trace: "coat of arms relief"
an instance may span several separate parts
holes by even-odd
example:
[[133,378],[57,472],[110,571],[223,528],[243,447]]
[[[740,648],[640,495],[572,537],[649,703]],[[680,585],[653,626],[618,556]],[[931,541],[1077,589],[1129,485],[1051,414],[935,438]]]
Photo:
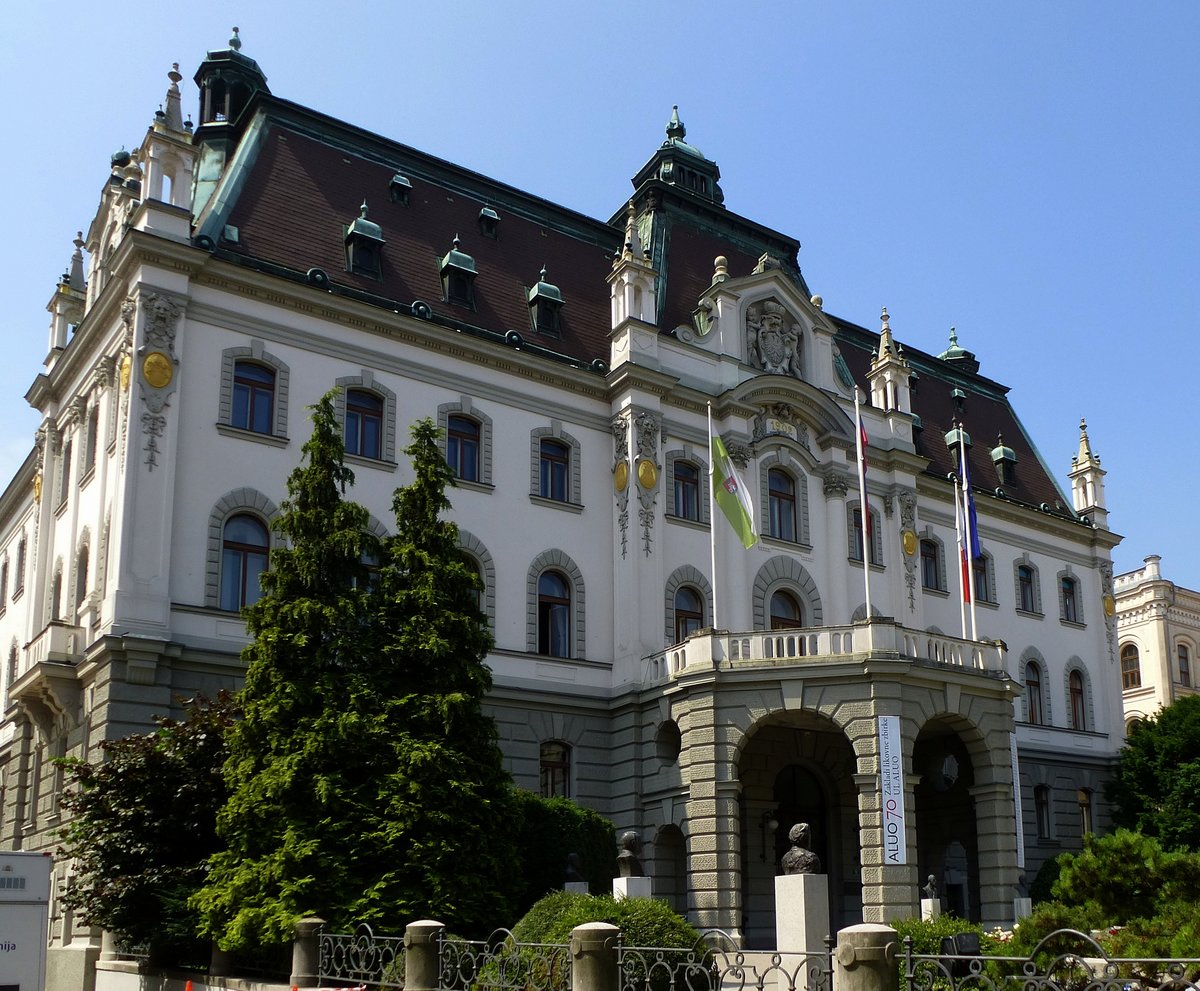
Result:
[[745,333],[746,337],[747,359],[751,365],[768,373],[802,378],[802,362],[801,329],[784,305],[774,299],[767,299],[750,305],[747,312]]

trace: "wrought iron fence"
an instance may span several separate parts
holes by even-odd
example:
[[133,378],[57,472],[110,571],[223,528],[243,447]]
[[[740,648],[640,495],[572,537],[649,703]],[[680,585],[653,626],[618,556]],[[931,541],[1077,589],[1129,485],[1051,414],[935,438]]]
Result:
[[365,984],[383,988],[402,988],[404,980],[404,960],[403,937],[376,936],[368,924],[360,924],[353,934],[335,934],[322,932],[319,937],[319,952],[318,975],[322,984],[355,985]]
[[704,932],[699,942],[691,949],[618,946],[619,991],[762,991],[768,987],[775,991],[832,991],[832,963],[833,939],[825,937],[825,952],[804,954],[756,953],[740,950],[731,936],[719,929]]
[[471,941],[439,936],[439,991],[499,991],[505,989],[524,991],[569,991],[571,984],[571,956],[567,944],[519,943],[507,929],[497,929],[487,940]]
[[1081,932],[1063,929],[1046,936],[1027,957],[963,954],[922,955],[912,953],[912,937],[904,937],[903,975],[908,991],[1200,991],[1200,956],[1191,959],[1111,958],[1094,938]]

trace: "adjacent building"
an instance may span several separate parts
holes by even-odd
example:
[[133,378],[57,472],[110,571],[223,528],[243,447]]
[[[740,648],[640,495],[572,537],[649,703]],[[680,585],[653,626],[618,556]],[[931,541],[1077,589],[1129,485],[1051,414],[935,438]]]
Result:
[[[334,387],[358,499],[385,533],[392,490],[411,476],[400,452],[413,419],[435,417],[458,480],[451,511],[484,584],[483,608],[494,631],[492,712],[516,782],[577,799],[644,835],[656,890],[702,926],[720,926],[753,947],[774,939],[773,881],[791,823],[808,821],[829,879],[835,925],[916,913],[919,879],[935,874],[952,909],[988,923],[1009,922],[1018,878],[1107,821],[1101,788],[1123,737],[1108,521],[1100,466],[1083,436],[1066,495],[996,382],[955,338],[937,355],[902,342],[885,311],[872,329],[827,312],[799,269],[797,239],[725,209],[718,166],[689,141],[677,111],[610,219],[596,220],[274,95],[236,37],[198,67],[198,121],[185,120],[178,70],[142,142],[81,181],[103,181],[98,208],[50,298],[49,354],[26,396],[43,417],[29,457],[0,499],[0,633],[6,653],[1,843],[22,850],[53,849],[61,823],[59,755],[97,756],[99,742],[146,728],[181,697],[239,685],[245,631],[238,609],[254,599],[275,538],[271,526],[308,429],[305,407]],[[709,503],[709,417],[750,490],[760,539],[749,551]],[[974,617],[962,606],[954,482],[966,449],[982,553],[973,561]],[[52,977],[79,982],[100,940],[54,904]],[[855,390],[868,446],[866,526],[857,487]],[[56,891],[70,883],[70,863],[57,863]]]
[[1119,657],[1125,721],[1127,726],[1156,713],[1182,696],[1196,694],[1198,690],[1193,668],[1200,639],[1200,592],[1180,587],[1162,576],[1159,555],[1146,556],[1143,568],[1116,576],[1115,584],[1119,642]]

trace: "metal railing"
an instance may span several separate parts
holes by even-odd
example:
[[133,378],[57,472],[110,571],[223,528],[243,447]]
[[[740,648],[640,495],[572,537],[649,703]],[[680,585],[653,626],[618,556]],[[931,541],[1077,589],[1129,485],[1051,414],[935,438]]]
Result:
[[1082,932],[1063,929],[1049,934],[1025,957],[994,955],[918,954],[912,953],[912,937],[905,937],[902,972],[908,991],[1055,991],[1200,991],[1200,959],[1130,958],[1110,958],[1096,939]]
[[833,957],[833,939],[826,936],[824,952],[803,954],[757,953],[740,950],[731,936],[719,929],[703,932],[700,942],[690,950],[655,947],[618,946],[618,991],[743,991],[750,989],[780,991],[832,991]]
[[404,987],[404,937],[376,936],[369,925],[361,924],[353,934],[335,934],[322,932],[319,937],[319,954],[318,975],[322,984],[353,985],[368,984],[377,987]]
[[439,936],[439,991],[493,991],[497,989],[520,989],[524,991],[568,991],[571,986],[571,955],[566,944],[520,943],[507,929],[497,929],[485,941],[471,941]]

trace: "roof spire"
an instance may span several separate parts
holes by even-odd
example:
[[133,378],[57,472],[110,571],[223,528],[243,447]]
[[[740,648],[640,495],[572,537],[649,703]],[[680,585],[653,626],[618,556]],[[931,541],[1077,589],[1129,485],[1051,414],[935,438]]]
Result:
[[81,231],[77,231],[77,235],[73,242],[75,249],[71,257],[71,264],[67,281],[72,289],[82,292],[85,287],[82,250],[85,244]]
[[666,128],[666,135],[669,140],[681,140],[686,137],[686,129],[679,116],[678,109],[678,105],[674,105],[671,117]]
[[1090,442],[1087,431],[1086,419],[1081,418],[1080,423],[1080,433],[1079,448],[1077,460],[1082,463],[1093,459],[1093,454],[1090,446]]
[[165,124],[170,130],[180,131],[184,130],[181,108],[181,98],[178,84],[183,77],[179,71],[179,62],[174,62],[168,74],[170,84],[166,96]]
[[625,249],[633,258],[641,259],[642,252],[637,223],[636,211],[632,198],[628,203],[626,215],[626,226]]
[[889,315],[886,307],[881,307],[881,329],[879,350],[881,354],[886,355],[894,351],[895,348],[890,327]]

